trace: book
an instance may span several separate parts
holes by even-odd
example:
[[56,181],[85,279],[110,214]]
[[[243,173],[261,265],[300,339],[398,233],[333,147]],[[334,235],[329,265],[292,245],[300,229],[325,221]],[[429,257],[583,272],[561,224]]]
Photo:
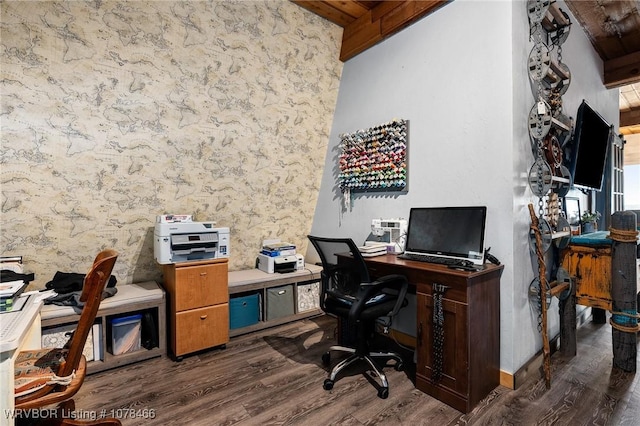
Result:
[[99,323],[95,323],[92,328],[93,346],[93,360],[98,361],[102,360],[102,344],[101,327]]
[[22,308],[29,297],[27,296],[21,297],[17,296],[12,298],[6,298],[0,299],[0,313],[18,311]]
[[295,249],[275,250],[271,250],[263,249],[262,251],[261,249],[261,254],[271,257],[286,256],[293,255],[297,254]]
[[17,280],[15,281],[4,282],[0,283],[0,298],[13,298],[19,296],[22,292],[26,286],[24,280]]

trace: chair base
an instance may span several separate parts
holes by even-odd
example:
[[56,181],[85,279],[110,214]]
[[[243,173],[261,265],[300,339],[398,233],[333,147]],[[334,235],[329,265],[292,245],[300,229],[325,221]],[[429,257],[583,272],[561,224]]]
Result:
[[382,352],[374,351],[363,354],[358,353],[355,349],[342,346],[332,346],[322,357],[323,362],[326,366],[330,364],[330,351],[337,351],[350,353],[351,355],[337,364],[331,371],[329,378],[325,379],[323,386],[324,390],[331,390],[339,373],[351,365],[358,361],[365,361],[369,366],[371,370],[379,380],[378,391],[378,396],[383,399],[387,399],[389,386],[387,379],[381,368],[378,367],[374,361],[374,358],[395,359],[394,368],[398,371],[402,370],[403,364],[402,356],[394,352]]

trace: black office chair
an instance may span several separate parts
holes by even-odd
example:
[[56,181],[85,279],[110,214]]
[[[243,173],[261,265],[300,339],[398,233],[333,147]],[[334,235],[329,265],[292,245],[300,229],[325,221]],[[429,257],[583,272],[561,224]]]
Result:
[[[374,362],[374,358],[395,359],[395,370],[401,371],[403,364],[401,356],[393,352],[372,352],[369,347],[370,341],[375,332],[375,323],[378,318],[388,317],[390,321],[384,325],[388,328],[391,320],[406,303],[406,295],[408,284],[406,277],[399,275],[388,275],[371,282],[365,262],[355,243],[350,238],[324,238],[308,235],[309,239],[315,248],[321,259],[323,267],[321,279],[320,305],[323,311],[338,317],[347,324],[354,324],[357,332],[354,348],[342,346],[332,346],[322,357],[324,364],[330,365],[330,351],[341,351],[353,354],[339,363],[332,370],[329,378],[325,380],[323,387],[326,391],[332,389],[337,376],[342,370],[357,361],[362,360],[366,361],[380,380],[381,385],[378,389],[378,396],[383,399],[388,397],[388,382],[381,368]],[[339,260],[337,254],[351,255]]]

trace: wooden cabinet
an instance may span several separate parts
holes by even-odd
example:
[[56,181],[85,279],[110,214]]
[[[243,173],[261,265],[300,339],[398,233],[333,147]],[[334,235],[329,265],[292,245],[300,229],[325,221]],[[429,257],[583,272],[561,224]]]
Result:
[[576,304],[599,308],[611,311],[612,309],[611,280],[612,282],[611,272],[612,250],[611,245],[603,246],[583,246],[571,244],[563,250],[561,258],[561,266],[567,271],[569,276],[573,277],[576,288]]
[[[463,400],[467,392],[469,379],[467,373],[469,369],[467,321],[467,305],[450,299],[442,299],[443,319],[442,364],[440,377],[437,381],[432,378],[435,373],[434,362],[437,346],[434,342],[437,335],[434,331],[433,323],[434,305],[434,299],[432,295],[418,291],[416,295],[417,299],[417,333],[417,373],[420,377],[421,381],[419,388],[441,399],[451,399],[448,405],[458,405],[451,402],[457,399],[456,395],[461,395]],[[455,407],[461,411],[466,412],[466,408]],[[451,391],[452,395],[448,395]]]
[[212,260],[163,265],[164,284],[168,297],[169,304],[168,313],[170,349],[175,357],[180,359],[183,355],[218,346],[224,345],[229,341],[228,272],[228,259],[216,259]]
[[[393,255],[388,255],[366,259],[372,278],[394,273],[405,275],[411,286],[415,286],[417,306],[416,311],[417,330],[416,343],[417,360],[416,371],[416,388],[467,414],[500,383],[500,277],[504,266],[487,265],[483,271],[468,272],[449,269],[445,266],[399,259]],[[442,341],[438,344],[434,316],[434,309],[442,329]],[[442,360],[441,368],[434,362],[440,355]],[[439,285],[444,290],[440,293],[435,292]]]
[[[499,296],[500,286],[499,279],[502,268],[475,273],[452,271],[448,274],[424,274],[422,282],[418,283],[416,291],[417,299],[417,323],[418,331],[417,346],[416,387],[463,412],[468,413],[500,383],[500,300]],[[436,322],[433,318],[438,317],[438,305],[441,305],[443,338],[441,343],[437,344]],[[434,361],[440,349],[442,359],[441,374],[437,374]],[[436,301],[436,287],[439,283],[445,290],[441,293],[441,304]]]

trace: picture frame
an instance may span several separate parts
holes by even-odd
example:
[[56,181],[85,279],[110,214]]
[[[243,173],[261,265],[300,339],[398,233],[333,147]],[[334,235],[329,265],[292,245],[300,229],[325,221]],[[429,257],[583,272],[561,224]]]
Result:
[[580,206],[580,202],[579,198],[569,197],[565,197],[564,202],[564,210],[566,218],[570,225],[576,225],[580,224],[581,211]]

